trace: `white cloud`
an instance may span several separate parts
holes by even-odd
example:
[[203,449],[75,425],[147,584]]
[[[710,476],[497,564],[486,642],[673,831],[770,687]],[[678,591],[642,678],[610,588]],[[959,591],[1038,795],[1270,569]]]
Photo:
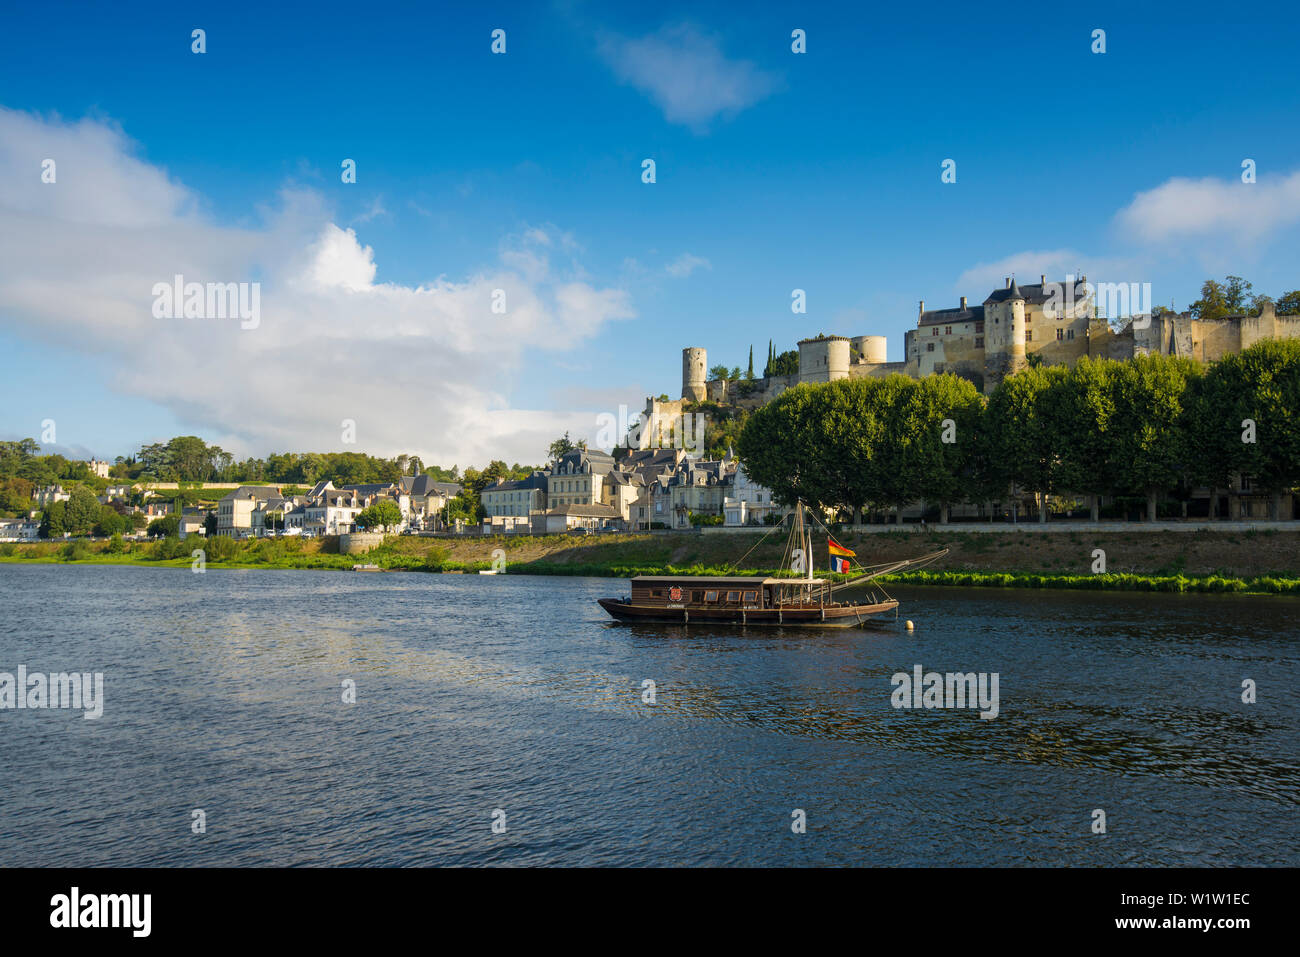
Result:
[[355,231],[350,228],[345,231],[330,222],[325,227],[323,234],[311,248],[311,263],[308,274],[309,280],[319,289],[328,289],[336,287],[353,291],[364,291],[371,288],[377,269],[373,259],[373,250],[368,246],[363,248],[357,240]]
[[[118,129],[92,120],[71,124],[0,108],[0,325],[55,350],[74,349],[102,357],[117,391],[154,400],[201,433],[239,454],[292,450],[361,450],[383,455],[413,451],[429,462],[538,461],[556,434],[589,430],[593,413],[512,409],[506,389],[512,371],[548,350],[558,354],[579,346],[608,323],[634,315],[628,296],[620,289],[599,287],[553,267],[539,250],[569,242],[559,231],[529,231],[504,243],[498,261],[461,278],[438,277],[417,286],[378,282],[375,252],[352,230],[338,227],[318,193],[288,189],[261,212],[262,225],[245,229],[219,225],[200,215],[201,197],[134,155],[131,145]],[[151,289],[178,274],[195,283],[261,281],[261,322],[256,329],[241,329],[238,320],[153,318]],[[57,184],[40,183],[40,161],[57,158]],[[341,445],[341,420],[357,421],[357,446]],[[506,291],[506,314],[490,311],[496,288]]]
[[1130,204],[1116,215],[1117,226],[1141,240],[1148,242],[1164,242],[1193,237],[1227,235],[1239,241],[1258,241],[1280,229],[1300,223],[1300,169],[1286,176],[1260,175],[1256,183],[1242,183],[1239,178],[1226,180],[1211,178],[1194,179],[1175,177],[1150,190],[1138,193]]
[[683,253],[665,267],[666,274],[674,278],[685,278],[689,276],[697,269],[712,269],[709,259],[695,256],[689,253]]
[[599,53],[621,81],[634,87],[650,97],[663,112],[668,121],[701,130],[718,115],[732,116],[770,95],[778,87],[778,77],[760,69],[750,61],[726,59],[716,40],[689,23],[666,26],[653,34],[637,38],[628,38],[610,34],[600,38]]

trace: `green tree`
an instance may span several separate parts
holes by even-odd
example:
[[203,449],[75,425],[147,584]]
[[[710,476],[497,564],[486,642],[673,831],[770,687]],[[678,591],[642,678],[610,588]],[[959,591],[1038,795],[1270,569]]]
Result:
[[1212,320],[1228,316],[1248,313],[1258,297],[1251,297],[1253,285],[1239,276],[1228,275],[1222,284],[1212,279],[1207,281],[1202,285],[1201,298],[1191,303],[1190,310],[1195,319]]
[[402,520],[401,511],[397,503],[390,499],[384,498],[374,503],[360,512],[357,517],[356,524],[364,529],[381,529],[394,528],[400,525]]
[[1229,314],[1226,291],[1222,284],[1214,280],[1206,280],[1203,284],[1201,292],[1201,298],[1193,302],[1189,308],[1191,313],[1194,318],[1205,320],[1213,320]]
[[1112,375],[1120,363],[1103,360],[1093,360],[1085,356],[1078,360],[1061,381],[1055,393],[1056,407],[1054,417],[1061,432],[1060,456],[1056,476],[1058,487],[1089,496],[1091,517],[1094,522],[1100,519],[1100,496],[1114,493],[1122,465],[1117,458],[1115,443],[1115,393]]
[[769,368],[764,374],[774,376],[787,376],[797,374],[798,370],[798,350],[790,350],[774,357],[770,363]]
[[100,516],[100,504],[94,492],[85,485],[80,485],[72,489],[67,504],[65,518],[65,530],[73,535],[90,535]]
[[51,503],[44,511],[38,533],[40,537],[48,539],[55,538],[62,538],[68,531],[66,519],[66,508],[67,504],[64,500]]
[[1300,290],[1293,290],[1285,293],[1276,300],[1275,308],[1278,315],[1293,315],[1300,314]]
[[1189,436],[1194,477],[1216,488],[1229,485],[1232,474],[1246,475],[1271,494],[1270,517],[1278,518],[1281,494],[1300,486],[1300,411],[1300,342],[1293,340],[1268,340],[1225,358],[1206,371],[1196,392]]
[[912,480],[913,499],[940,505],[940,521],[946,525],[951,505],[967,500],[974,488],[972,471],[978,454],[985,400],[971,382],[951,374],[929,376],[918,381],[910,396],[911,410],[904,438],[908,445],[906,475]]
[[1159,496],[1177,485],[1187,473],[1190,450],[1188,443],[1184,403],[1188,397],[1188,381],[1199,373],[1199,366],[1190,360],[1146,354],[1117,364],[1114,377],[1115,412],[1113,423],[1114,461],[1122,464],[1121,481],[1123,490],[1145,495],[1147,502],[1147,521],[1156,521]]
[[179,518],[172,513],[150,522],[146,530],[148,536],[156,538],[161,537],[165,538],[179,536]]
[[726,365],[719,364],[710,368],[708,375],[710,380],[727,380],[731,378],[731,371]]
[[813,386],[804,384],[786,390],[774,400],[752,413],[740,435],[737,452],[749,478],[771,490],[775,501],[787,506],[801,500],[813,504],[822,504],[823,491],[812,460],[820,452],[819,435],[822,427],[816,417],[816,392]]
[[1047,521],[1047,497],[1056,491],[1065,434],[1061,420],[1060,388],[1068,373],[1063,367],[1038,367],[1029,368],[1002,380],[989,397],[984,435],[988,444],[986,459],[1004,492],[1012,485],[1039,493],[1039,522]]
[[93,528],[93,534],[102,537],[118,536],[127,529],[128,523],[124,517],[109,505],[101,505],[99,509],[99,515]]
[[548,449],[549,461],[556,461],[564,455],[577,449],[587,449],[587,444],[585,440],[572,441],[567,429],[564,435],[551,443]]
[[754,376],[753,355],[753,348],[751,343],[749,351],[747,370],[745,374],[745,380],[752,380],[756,377]]

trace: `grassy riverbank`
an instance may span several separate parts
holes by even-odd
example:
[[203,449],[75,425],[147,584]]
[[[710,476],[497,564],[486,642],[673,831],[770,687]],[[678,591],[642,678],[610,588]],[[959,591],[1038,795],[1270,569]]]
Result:
[[[866,565],[885,563],[948,546],[951,554],[926,570],[892,576],[889,581],[965,586],[1300,594],[1300,532],[1286,525],[1277,530],[1233,532],[1068,532],[1052,535],[939,531],[840,536]],[[191,539],[150,542],[52,542],[29,544],[0,544],[0,563],[44,562],[190,566],[194,549],[204,549],[206,564],[211,568],[348,569],[359,563],[373,563],[386,570],[471,573],[491,567],[496,548],[503,551],[508,573],[628,577],[635,574],[769,574],[780,564],[783,544],[780,532],[758,545],[761,535],[613,535],[594,537],[555,536],[455,539],[395,536],[364,556],[338,555],[337,539],[271,539],[244,541]],[[1106,574],[1092,574],[1095,548],[1106,552]],[[818,549],[817,564],[825,564],[824,548]],[[744,558],[743,569],[728,564]]]

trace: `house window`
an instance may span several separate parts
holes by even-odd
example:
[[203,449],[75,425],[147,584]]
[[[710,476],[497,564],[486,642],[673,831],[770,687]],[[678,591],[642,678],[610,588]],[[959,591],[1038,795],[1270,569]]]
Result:
[[1058,328],[1056,331],[1056,337],[1058,341],[1064,340],[1064,330]]
[[1028,342],[1032,341],[1032,331],[1027,330],[1025,334],[1025,341]]
[[984,329],[984,321],[980,321],[975,324],[975,331],[978,333],[983,333]]
[[726,600],[729,602],[736,602],[740,600],[740,591],[728,591]]
[[691,601],[694,603],[699,603],[702,601],[702,597],[703,593],[700,591],[691,591]]
[[984,338],[981,336],[977,336],[975,339],[975,348],[984,348]]
[[934,345],[932,342],[926,344],[926,352],[934,352]]
[[1071,329],[1067,331],[1067,340],[1074,340],[1074,331],[1075,330]]
[[932,328],[932,336],[938,336],[939,334],[939,330],[937,326]]
[[747,603],[754,603],[757,599],[757,591],[744,591],[744,601]]
[[705,591],[705,602],[716,602],[718,599],[718,591]]
[[944,326],[944,335],[952,335],[952,326]]

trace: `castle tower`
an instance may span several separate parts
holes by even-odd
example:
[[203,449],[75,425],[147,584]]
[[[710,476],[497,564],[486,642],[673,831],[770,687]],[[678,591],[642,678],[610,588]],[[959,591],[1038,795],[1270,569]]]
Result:
[[862,357],[863,361],[869,364],[881,364],[886,362],[887,346],[887,338],[883,336],[858,336],[851,340],[853,346]]
[[705,348],[690,347],[683,349],[682,366],[682,399],[691,402],[701,402],[707,399],[706,373],[707,367],[707,354]]
[[799,353],[799,383],[819,383],[828,382],[848,377],[850,361],[850,340],[841,335],[802,340],[798,343]]
[[1018,285],[1013,278],[1008,299],[1008,311],[1010,323],[1008,334],[1009,374],[1013,374],[1026,368],[1026,301],[1020,291]]
[[1008,276],[1006,291],[998,290],[985,301],[985,393],[990,392],[1006,377],[1026,368],[1026,343],[1027,339],[1026,300],[1014,280]]

